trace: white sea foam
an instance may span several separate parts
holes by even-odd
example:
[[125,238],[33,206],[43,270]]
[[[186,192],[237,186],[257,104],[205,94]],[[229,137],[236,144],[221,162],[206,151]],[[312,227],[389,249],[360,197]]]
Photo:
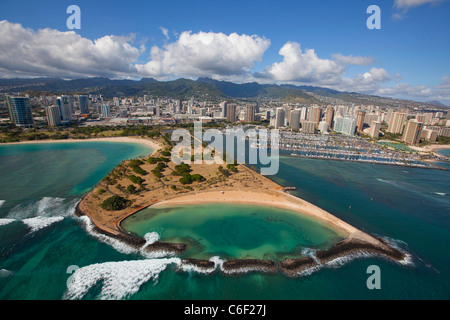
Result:
[[17,220],[13,219],[0,219],[0,226],[6,225],[15,221]]
[[154,259],[166,257],[170,257],[174,256],[174,253],[160,250],[161,251],[147,251],[145,250],[147,246],[159,240],[159,235],[155,232],[149,233],[145,235],[146,243],[140,248],[136,248],[127,244],[124,242],[113,237],[97,232],[94,225],[88,216],[82,216],[78,218],[82,223],[87,233],[89,234],[101,242],[102,242],[111,246],[116,250],[121,253],[128,254],[139,254],[143,257],[147,259]]
[[317,265],[310,268],[308,268],[302,271],[297,273],[296,276],[299,277],[308,276],[322,269],[323,267],[323,265],[319,264],[321,265]]
[[67,200],[63,198],[43,197],[42,199],[34,203],[26,205],[20,204],[11,209],[7,217],[21,220],[36,217],[52,217],[59,216],[66,217],[74,215],[75,208],[80,199]]
[[201,268],[196,266],[192,264],[184,263],[182,263],[180,267],[181,270],[187,272],[194,272],[204,274],[209,274],[215,271],[216,269],[215,267],[211,268]]
[[316,263],[320,265],[321,264],[319,260],[318,260],[316,256],[316,252],[317,250],[310,248],[304,248],[301,250],[301,254],[306,257],[311,257]]
[[102,281],[101,294],[96,298],[110,300],[123,299],[139,291],[140,287],[149,280],[157,281],[160,273],[166,269],[168,265],[173,264],[179,266],[182,261],[178,258],[171,258],[167,259],[155,259],[131,261],[111,262],[90,265],[79,269],[73,274],[67,290],[63,297],[65,299],[80,299],[84,297],[93,286]]
[[5,269],[0,269],[0,278],[5,278],[13,275],[13,272]]
[[47,227],[54,223],[62,221],[65,217],[33,217],[35,218],[31,218],[22,220],[22,222],[31,228],[31,232],[34,232]]
[[174,256],[174,253],[161,250],[157,251],[148,251],[146,250],[147,246],[151,245],[158,241],[159,241],[160,237],[158,233],[156,232],[152,232],[150,233],[146,233],[144,236],[145,241],[146,239],[146,243],[142,246],[140,250],[140,254],[144,257],[148,259],[167,257]]
[[145,238],[146,242],[144,246],[147,246],[152,244],[158,241],[159,241],[160,237],[158,233],[156,232],[152,232],[144,235],[144,240]]
[[437,195],[444,196],[448,195],[446,193],[436,192],[435,193]]
[[216,270],[218,267],[221,271],[225,270],[223,268],[223,263],[227,260],[222,259],[218,256],[214,256],[210,258],[209,261],[211,261],[215,263],[215,266]]
[[362,251],[363,252],[357,252],[345,255],[334,259],[324,264],[324,266],[332,268],[338,268],[356,259],[361,258],[365,258],[377,256],[378,255],[374,254]]
[[214,256],[209,259],[209,261],[214,262],[214,267],[208,268],[201,268],[189,263],[182,263],[180,267],[181,270],[188,272],[195,272],[199,273],[208,274],[212,273],[217,270],[218,267],[221,271],[223,271],[223,267],[222,266],[224,261],[226,261],[221,259],[217,256]]
[[89,217],[86,216],[82,216],[78,218],[83,224],[88,234],[89,234],[98,240],[111,246],[119,252],[126,254],[138,254],[139,250],[133,247],[128,245],[121,241],[109,236],[99,233],[94,230],[94,225],[91,221]]
[[0,207],[2,207],[2,206],[5,202],[5,200],[0,200]]
[[408,246],[408,244],[402,240],[390,238],[390,237],[385,236],[381,238],[394,248],[405,254],[405,258],[397,262],[403,265],[414,265],[414,263],[412,255],[405,250],[404,248]]

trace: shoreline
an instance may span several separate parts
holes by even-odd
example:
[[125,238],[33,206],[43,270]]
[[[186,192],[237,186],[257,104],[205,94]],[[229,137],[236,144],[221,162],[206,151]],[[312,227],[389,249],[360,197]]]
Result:
[[163,148],[163,146],[155,141],[144,138],[138,137],[103,137],[99,138],[79,139],[65,139],[57,140],[53,139],[47,140],[38,140],[26,141],[14,142],[0,143],[0,145],[12,145],[35,144],[58,143],[66,143],[89,142],[103,142],[126,143],[135,143],[143,145],[149,147],[153,149],[152,154]]

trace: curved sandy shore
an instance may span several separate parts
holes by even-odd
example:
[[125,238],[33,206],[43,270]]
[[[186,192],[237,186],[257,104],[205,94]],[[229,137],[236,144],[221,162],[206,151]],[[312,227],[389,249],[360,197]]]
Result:
[[304,215],[310,216],[323,222],[334,230],[338,231],[345,237],[350,237],[354,239],[358,239],[376,245],[380,245],[380,241],[365,233],[336,217],[324,210],[308,202],[282,191],[274,191],[272,192],[258,192],[236,191],[214,191],[185,195],[159,202],[151,206],[152,207],[183,205],[195,204],[216,203],[220,202],[225,203],[230,203],[251,204],[276,207],[286,209],[297,212]]
[[82,139],[72,139],[50,140],[38,140],[28,141],[14,142],[4,143],[0,144],[1,145],[6,145],[29,144],[35,144],[58,143],[66,143],[87,142],[106,142],[129,143],[135,143],[139,144],[144,145],[153,149],[153,153],[157,152],[158,150],[162,149],[162,145],[152,140],[147,139],[139,137],[106,137],[102,138]]

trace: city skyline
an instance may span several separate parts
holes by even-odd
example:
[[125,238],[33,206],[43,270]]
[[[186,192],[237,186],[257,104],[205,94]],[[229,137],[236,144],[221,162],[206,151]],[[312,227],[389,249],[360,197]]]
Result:
[[[138,1],[128,7],[116,1],[90,3],[82,0],[76,3],[81,9],[81,30],[68,30],[66,24],[68,2],[42,1],[38,3],[18,2],[3,4],[0,19],[0,39],[8,49],[0,53],[0,78],[21,77],[59,77],[68,79],[99,76],[133,79],[152,77],[159,80],[169,80],[181,77],[193,79],[205,77],[242,83],[254,81],[261,83],[285,83],[319,86],[340,90],[421,101],[437,100],[450,105],[450,67],[447,55],[450,46],[447,33],[440,31],[448,29],[449,23],[445,14],[450,6],[449,1],[429,0],[385,0],[374,3],[366,1],[349,1],[344,4],[327,1],[272,2],[268,1],[229,2],[222,4],[201,1],[158,3],[148,4]],[[381,8],[381,30],[368,30],[366,20],[371,16],[365,11],[373,3]]]

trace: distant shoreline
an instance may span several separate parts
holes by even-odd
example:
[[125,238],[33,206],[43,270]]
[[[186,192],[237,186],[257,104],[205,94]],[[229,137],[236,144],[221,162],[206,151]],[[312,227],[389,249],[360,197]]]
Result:
[[154,153],[163,147],[155,141],[143,138],[135,137],[103,137],[101,138],[75,139],[65,139],[57,140],[59,139],[41,140],[26,141],[14,142],[0,143],[0,145],[12,145],[35,144],[58,143],[67,143],[88,142],[103,142],[126,143],[135,143],[143,145],[149,147],[153,149],[152,153]]

